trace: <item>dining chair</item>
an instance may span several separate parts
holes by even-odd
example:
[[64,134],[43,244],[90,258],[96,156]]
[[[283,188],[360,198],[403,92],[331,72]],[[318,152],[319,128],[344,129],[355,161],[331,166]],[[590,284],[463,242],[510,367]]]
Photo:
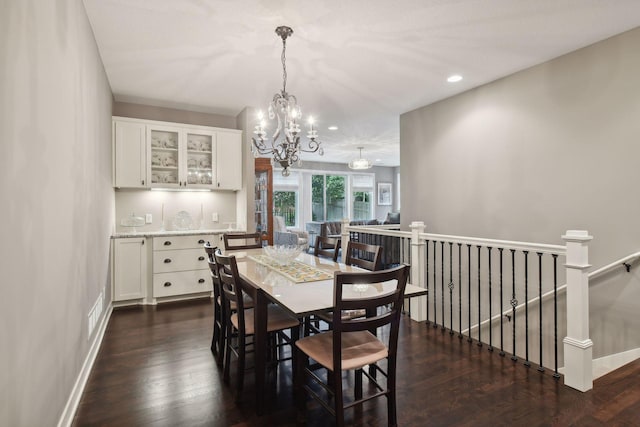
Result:
[[[203,245],[208,257],[208,263],[212,280],[214,300],[214,323],[211,350],[214,355],[219,366],[223,365],[226,340],[227,315],[224,312],[225,305],[223,302],[224,295],[222,291],[222,285],[219,278],[217,265],[215,261],[215,252],[220,253],[219,249],[211,245],[209,241]],[[243,294],[243,301],[244,308],[253,308],[253,301],[249,295]],[[230,312],[233,313],[237,311],[237,307],[234,301],[229,303]]]
[[[344,410],[384,395],[387,399],[388,425],[397,426],[396,403],[396,371],[398,335],[402,303],[410,266],[404,265],[392,269],[370,272],[337,272],[334,277],[334,297],[333,330],[302,338],[296,342],[296,362],[294,374],[294,395],[299,421],[304,421],[306,408],[306,394],[319,401],[322,406],[335,417],[336,426],[345,426]],[[355,371],[353,399],[345,399],[344,386],[342,379],[342,371]],[[379,286],[387,281],[396,285],[388,292],[373,296],[362,290],[362,286]],[[341,314],[345,310],[365,310],[367,314],[365,318],[353,319],[343,318]],[[363,375],[367,377],[370,384],[376,387],[376,391],[363,396]],[[308,385],[308,380],[326,390],[329,396],[326,400],[316,392],[314,387]],[[315,372],[319,369],[327,369],[326,382]],[[375,335],[375,331],[382,327],[388,327],[388,333]],[[358,291],[363,293],[361,298],[353,298]],[[380,376],[386,378],[386,384],[381,384]],[[365,372],[364,366],[369,366],[369,372]],[[310,366],[309,359],[317,362]],[[371,374],[379,371],[381,376]],[[359,285],[356,291],[353,285]],[[351,290],[345,295],[344,290]]]
[[224,338],[225,324],[224,320],[225,316],[222,311],[223,310],[221,285],[218,274],[217,267],[215,261],[215,252],[219,249],[211,245],[209,241],[204,244],[204,249],[208,257],[208,262],[213,285],[214,307],[214,317],[213,334],[211,346],[211,350],[215,357],[218,365],[221,366],[224,358],[224,354],[225,342]]
[[331,238],[324,236],[317,236],[315,240],[314,249],[314,256],[320,256],[332,258],[335,263],[337,260],[341,244],[341,239],[337,238]]
[[223,234],[223,238],[225,250],[241,250],[258,248],[262,248],[261,235],[258,231],[254,233],[227,233]]
[[349,240],[346,251],[345,265],[354,265],[369,271],[376,271],[381,269],[382,263],[382,256],[383,248],[380,246],[353,241]]
[[[227,384],[230,380],[230,357],[232,352],[237,359],[236,386],[236,401],[240,400],[244,382],[245,363],[249,345],[248,338],[254,335],[254,308],[245,308],[243,284],[240,278],[235,257],[234,255],[226,256],[216,253],[215,258],[222,290],[224,297],[222,302],[226,305],[222,312],[227,314],[226,343],[223,378]],[[291,351],[293,355],[293,346],[299,335],[299,321],[275,304],[269,304],[267,316],[267,333],[274,337],[269,342],[276,342],[274,334],[292,347]],[[265,355],[256,354],[255,357],[268,358],[271,353],[276,354],[277,352],[268,351]],[[231,313],[231,303],[235,303],[237,309],[235,313]],[[282,332],[289,329],[289,337]],[[236,342],[234,346],[234,336]]]

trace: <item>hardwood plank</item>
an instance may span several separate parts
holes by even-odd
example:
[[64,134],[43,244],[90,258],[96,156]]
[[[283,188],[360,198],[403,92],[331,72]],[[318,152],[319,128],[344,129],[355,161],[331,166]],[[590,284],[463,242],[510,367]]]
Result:
[[[74,422],[76,426],[94,425],[111,426],[135,425],[172,426],[295,426],[295,417],[292,400],[290,364],[286,364],[272,379],[267,398],[268,414],[257,418],[251,401],[254,388],[252,375],[246,375],[244,402],[234,403],[233,386],[223,384],[221,373],[209,349],[212,329],[212,307],[209,299],[188,302],[114,311],[95,365],[84,392]],[[593,391],[582,393],[564,386],[552,377],[552,371],[541,373],[534,367],[529,368],[477,345],[427,325],[403,319],[399,341],[398,382],[398,421],[401,426],[453,426],[503,425],[552,426],[578,425],[583,426],[640,426],[640,360],[595,381]],[[386,401],[378,400],[347,412],[347,423],[354,426],[386,426]],[[316,404],[309,402],[308,426],[326,426],[331,418]]]

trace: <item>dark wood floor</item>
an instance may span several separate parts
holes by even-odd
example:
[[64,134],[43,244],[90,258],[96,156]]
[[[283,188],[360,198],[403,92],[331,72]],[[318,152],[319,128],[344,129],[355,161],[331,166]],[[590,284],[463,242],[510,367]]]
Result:
[[[247,377],[244,404],[234,404],[232,389],[222,383],[221,374],[209,350],[213,309],[208,299],[185,303],[117,310],[113,312],[99,355],[81,400],[73,425],[130,426],[294,426],[295,422],[291,393],[291,373],[288,367],[280,370],[269,397],[270,412],[261,418],[256,416],[251,403],[253,388],[250,373]],[[403,319],[399,345],[398,400],[399,426],[640,426],[640,360],[596,381],[591,392],[581,393],[566,387],[552,378],[549,372],[542,374],[477,346],[422,324]],[[365,405],[364,409],[347,412],[348,422],[355,426],[386,426],[386,405],[379,399]],[[330,425],[331,421],[319,407],[309,411],[309,425],[318,426]]]

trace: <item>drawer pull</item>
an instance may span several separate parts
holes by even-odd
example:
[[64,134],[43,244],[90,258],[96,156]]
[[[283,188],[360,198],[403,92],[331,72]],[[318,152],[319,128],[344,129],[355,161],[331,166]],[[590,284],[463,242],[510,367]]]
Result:
[[170,282],[165,282],[164,285],[164,287],[169,287],[173,284]]
[[165,241],[164,244],[165,246],[169,246],[173,243],[170,241]]
[[204,244],[206,242],[202,239],[201,239],[197,242],[200,244]]
[[199,261],[203,261],[205,259],[204,256],[200,256],[198,259]]
[[168,259],[164,259],[164,263],[171,263],[172,261],[171,259],[167,258]]
[[198,283],[204,283],[205,281],[205,279],[201,278],[198,280]]

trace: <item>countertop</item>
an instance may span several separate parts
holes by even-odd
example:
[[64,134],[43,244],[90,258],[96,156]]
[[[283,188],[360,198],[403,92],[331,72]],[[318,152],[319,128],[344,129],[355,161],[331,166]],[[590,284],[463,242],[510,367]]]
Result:
[[176,236],[203,235],[209,235],[222,234],[230,232],[236,232],[243,233],[247,230],[243,230],[223,228],[224,229],[201,229],[193,230],[149,231],[124,232],[114,233],[111,237],[112,239],[123,238],[155,237]]

